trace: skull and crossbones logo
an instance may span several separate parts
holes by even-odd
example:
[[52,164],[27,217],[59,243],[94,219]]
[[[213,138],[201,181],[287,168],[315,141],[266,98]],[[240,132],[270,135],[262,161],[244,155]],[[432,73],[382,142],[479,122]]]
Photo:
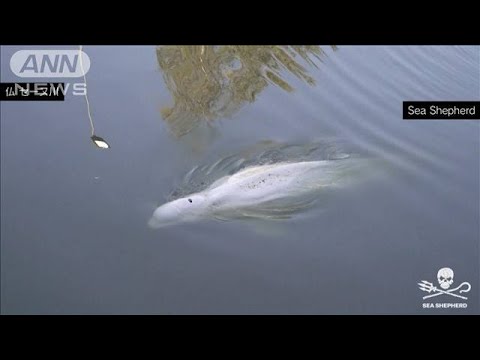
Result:
[[452,269],[448,267],[444,267],[437,271],[437,278],[440,289],[433,285],[433,283],[423,280],[418,283],[420,290],[434,294],[427,295],[423,297],[424,300],[430,298],[435,297],[441,295],[448,295],[466,300],[469,299],[465,296],[459,294],[464,293],[471,291],[471,285],[467,282],[463,282],[455,288],[450,288],[454,281],[454,273]]

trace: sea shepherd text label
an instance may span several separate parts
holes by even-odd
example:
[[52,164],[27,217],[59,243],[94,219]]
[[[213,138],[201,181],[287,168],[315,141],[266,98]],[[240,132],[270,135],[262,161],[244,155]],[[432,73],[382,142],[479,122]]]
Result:
[[460,102],[452,101],[437,101],[433,102],[419,101],[405,101],[403,104],[403,119],[410,120],[469,120],[480,119],[480,101],[464,101]]

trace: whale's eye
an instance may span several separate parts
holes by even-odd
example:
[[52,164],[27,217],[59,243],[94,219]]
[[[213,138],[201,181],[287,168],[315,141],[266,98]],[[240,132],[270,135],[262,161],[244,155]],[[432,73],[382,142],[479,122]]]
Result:
[[191,204],[193,202],[192,199],[189,198],[188,200]]

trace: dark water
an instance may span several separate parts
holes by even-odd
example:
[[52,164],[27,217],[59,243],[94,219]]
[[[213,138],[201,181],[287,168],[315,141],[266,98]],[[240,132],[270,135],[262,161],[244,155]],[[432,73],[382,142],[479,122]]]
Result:
[[[86,79],[96,134],[108,140],[112,149],[100,151],[91,144],[85,97],[67,95],[65,102],[1,102],[1,311],[8,314],[117,313],[222,313],[417,314],[479,312],[480,122],[470,121],[402,121],[402,100],[478,100],[480,96],[480,47],[299,47],[287,50],[281,48],[195,47],[168,48],[144,47],[86,47],[92,65]],[[274,226],[253,226],[247,222],[200,222],[152,231],[146,224],[154,209],[193,166],[246,150],[262,141],[305,142],[319,139],[337,139],[384,161],[383,175],[326,196],[307,218],[294,219]],[[436,272],[444,266],[454,269],[454,287],[467,280],[472,286],[465,310],[422,310],[423,295],[416,283],[424,279],[437,285]],[[9,69],[9,58],[19,47],[1,47],[1,81],[19,81]],[[455,303],[454,297],[443,295],[431,300]]]

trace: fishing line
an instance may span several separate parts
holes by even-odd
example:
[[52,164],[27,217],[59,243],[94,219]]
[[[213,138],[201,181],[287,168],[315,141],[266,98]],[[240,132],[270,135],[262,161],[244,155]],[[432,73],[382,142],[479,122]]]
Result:
[[87,85],[86,75],[83,64],[82,56],[83,52],[82,51],[83,47],[81,44],[79,47],[79,56],[80,66],[82,73],[85,85],[85,99],[87,107],[87,111],[90,124],[91,132],[91,139],[95,145],[99,148],[106,149],[110,148],[110,146],[104,139],[100,137],[95,135],[95,129],[91,111],[90,103],[88,98]]
[[[85,98],[87,106],[87,110],[90,123],[91,131],[91,135],[94,136],[94,130],[95,132],[93,120],[91,114],[91,110],[89,101],[87,91],[85,91]],[[85,84],[86,88],[87,87],[87,83],[85,71],[83,66],[82,55],[82,51],[83,47],[81,44],[79,47],[79,55],[80,65],[82,72]]]

